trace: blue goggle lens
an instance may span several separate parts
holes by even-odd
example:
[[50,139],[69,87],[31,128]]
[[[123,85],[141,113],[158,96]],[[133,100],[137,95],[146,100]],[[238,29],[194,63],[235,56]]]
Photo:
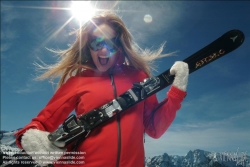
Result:
[[88,45],[89,45],[89,46],[93,51],[97,51],[105,47],[111,52],[113,52],[117,51],[118,47],[120,46],[120,42],[118,38],[116,37],[115,37],[111,39],[105,39],[96,37],[96,38],[91,39]]

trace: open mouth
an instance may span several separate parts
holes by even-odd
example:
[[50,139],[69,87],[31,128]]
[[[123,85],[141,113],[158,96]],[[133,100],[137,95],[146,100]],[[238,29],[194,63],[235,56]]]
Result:
[[109,59],[109,57],[100,57],[99,55],[98,59],[100,64],[102,65],[106,65],[108,63]]

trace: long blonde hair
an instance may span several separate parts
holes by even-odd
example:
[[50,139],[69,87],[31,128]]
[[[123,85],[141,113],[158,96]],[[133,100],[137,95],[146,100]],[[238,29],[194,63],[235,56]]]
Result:
[[102,24],[106,24],[112,26],[117,34],[120,40],[124,52],[122,56],[125,56],[125,65],[134,67],[135,69],[142,70],[149,76],[151,76],[152,62],[154,60],[157,58],[169,55],[170,54],[161,54],[165,43],[164,43],[156,50],[152,51],[147,49],[143,50],[134,42],[132,36],[121,19],[117,15],[113,13],[103,13],[93,17],[90,21],[84,24],[80,29],[76,31],[76,41],[68,49],[64,50],[56,51],[52,51],[60,56],[60,60],[56,63],[52,65],[43,66],[39,65],[37,66],[41,69],[46,69],[46,72],[36,78],[43,80],[43,79],[61,77],[58,83],[57,87],[59,87],[66,82],[67,78],[73,76],[73,74],[78,74],[85,68],[96,68],[90,63],[91,57],[90,52],[87,46],[89,35],[95,28]]

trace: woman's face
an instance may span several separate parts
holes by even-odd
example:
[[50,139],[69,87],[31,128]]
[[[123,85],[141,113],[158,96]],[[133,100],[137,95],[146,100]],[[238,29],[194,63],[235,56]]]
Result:
[[118,56],[120,53],[121,49],[116,50],[118,49],[112,47],[112,46],[114,43],[113,39],[114,40],[117,34],[116,33],[109,25],[105,24],[100,24],[91,34],[91,35],[93,39],[91,40],[90,41],[89,47],[92,59],[99,72],[105,72],[109,70],[110,68],[114,66],[117,61],[118,57]]

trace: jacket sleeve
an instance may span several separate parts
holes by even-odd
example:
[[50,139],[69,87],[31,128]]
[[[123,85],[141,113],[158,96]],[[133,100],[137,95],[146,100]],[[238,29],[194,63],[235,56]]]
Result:
[[185,97],[186,96],[186,92],[184,92],[173,86],[172,85],[167,95],[168,97],[159,104],[157,100],[156,95],[154,95],[145,100],[144,120],[144,123],[145,131],[149,136],[153,138],[157,138],[161,137],[171,124],[176,116],[176,112],[181,108],[181,103]]
[[71,77],[71,78],[67,80],[67,82],[60,87],[53,96],[44,109],[42,109],[36,117],[32,119],[30,123],[15,133],[16,139],[16,143],[18,147],[22,148],[21,143],[21,138],[24,133],[29,129],[32,128],[41,130],[51,132],[57,129],[59,125],[63,123],[63,122],[68,116],[75,107],[76,106],[78,97],[75,90],[76,88],[77,78],[75,77]]

